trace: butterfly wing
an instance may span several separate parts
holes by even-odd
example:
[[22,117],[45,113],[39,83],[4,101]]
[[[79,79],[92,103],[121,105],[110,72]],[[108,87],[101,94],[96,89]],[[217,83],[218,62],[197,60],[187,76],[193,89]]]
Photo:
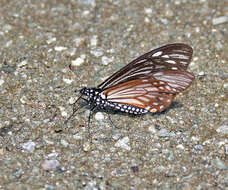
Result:
[[98,86],[98,88],[103,89],[109,88],[111,87],[128,81],[140,79],[147,78],[155,73],[167,70],[173,70],[186,71],[187,68],[191,60],[193,51],[191,47],[185,44],[179,43],[169,44],[151,51],[141,56],[134,60],[111,76]]
[[[108,101],[122,104],[126,104],[145,109],[149,111],[154,113],[158,111],[160,112],[167,108],[171,104],[173,99],[177,93],[185,89],[191,84],[191,79],[183,78],[184,74],[180,72],[180,74],[175,73],[175,77],[183,80],[177,80],[176,82],[172,80],[174,75],[170,75],[169,79],[172,81],[171,83],[159,80],[153,78],[141,79],[134,80],[119,84],[113,87],[106,89],[101,92],[101,97]],[[156,76],[162,78],[162,74]]]

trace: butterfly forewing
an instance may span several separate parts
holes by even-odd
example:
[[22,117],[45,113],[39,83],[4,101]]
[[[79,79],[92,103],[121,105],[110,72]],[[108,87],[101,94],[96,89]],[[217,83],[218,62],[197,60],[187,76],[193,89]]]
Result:
[[191,60],[193,51],[191,47],[185,44],[177,43],[175,44],[169,44],[165,46],[158,48],[147,53],[134,60],[124,67],[115,73],[98,86],[98,88],[103,89],[109,88],[118,84],[133,80],[148,78],[151,74],[156,73],[160,71],[174,70],[185,71],[187,68]]

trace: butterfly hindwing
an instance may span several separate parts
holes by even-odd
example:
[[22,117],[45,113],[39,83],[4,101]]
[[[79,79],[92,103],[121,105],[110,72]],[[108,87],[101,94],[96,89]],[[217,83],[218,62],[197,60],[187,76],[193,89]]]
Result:
[[113,103],[124,104],[131,105],[135,107],[142,108],[154,113],[158,111],[162,111],[168,107],[172,102],[173,98],[175,97],[176,91],[174,90],[165,82],[154,79],[137,79],[139,80],[135,80],[120,84],[111,88],[105,90],[101,92],[101,96],[107,100]]

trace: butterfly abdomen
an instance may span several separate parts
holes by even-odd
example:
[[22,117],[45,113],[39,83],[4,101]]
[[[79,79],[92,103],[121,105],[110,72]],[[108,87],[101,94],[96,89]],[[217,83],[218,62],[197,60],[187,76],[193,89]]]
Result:
[[148,110],[134,106],[126,104],[116,102],[108,101],[100,91],[99,89],[93,88],[84,88],[79,92],[82,94],[88,97],[88,101],[89,105],[96,106],[94,107],[99,107],[103,109],[109,109],[118,111],[128,113],[137,115],[140,114],[147,113],[148,111]]

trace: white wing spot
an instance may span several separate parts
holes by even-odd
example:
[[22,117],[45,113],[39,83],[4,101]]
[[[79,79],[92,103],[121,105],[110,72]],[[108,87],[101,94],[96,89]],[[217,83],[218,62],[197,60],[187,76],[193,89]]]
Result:
[[104,93],[103,95],[103,91],[100,95],[102,99],[106,99],[106,97]]
[[161,104],[160,109],[163,109],[165,107],[162,105]]
[[153,102],[153,105],[157,106],[158,104],[158,102]]
[[189,57],[185,55],[181,54],[170,54],[171,57],[182,59],[189,59]]
[[187,63],[188,62],[180,61],[180,63],[186,65]]
[[149,111],[151,107],[152,106],[147,106],[145,109]]
[[173,70],[179,70],[177,69],[179,68],[175,67],[170,68]]
[[164,87],[166,88],[166,89],[170,91],[171,91],[170,85],[169,87],[168,85]]
[[154,53],[152,56],[152,57],[156,57],[161,55],[162,53],[162,51],[161,51]]
[[167,63],[175,64],[177,63],[173,60],[166,60]]
[[160,57],[165,58],[169,58],[169,55],[163,55]]
[[159,81],[159,84],[166,84],[162,81]]
[[164,87],[160,86],[159,89],[164,90]]

